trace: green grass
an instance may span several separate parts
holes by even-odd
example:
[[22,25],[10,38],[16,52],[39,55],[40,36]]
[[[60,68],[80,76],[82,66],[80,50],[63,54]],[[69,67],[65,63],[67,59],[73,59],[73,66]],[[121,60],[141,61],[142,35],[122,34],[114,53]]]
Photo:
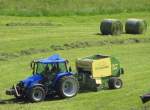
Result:
[[[150,45],[149,40],[150,32],[149,26],[146,33],[142,35],[135,35],[123,34],[120,36],[105,36],[99,35],[99,24],[102,19],[107,18],[119,18],[123,22],[128,18],[133,17],[144,18],[150,24],[150,16],[145,12],[141,13],[123,14],[106,15],[84,16],[73,16],[51,17],[22,17],[0,16],[0,58],[0,99],[4,100],[13,98],[13,97],[5,95],[5,90],[13,84],[22,79],[32,74],[29,65],[31,60],[36,58],[47,57],[55,53],[59,53],[63,57],[69,60],[75,72],[75,62],[76,58],[94,54],[99,53],[105,54],[112,55],[119,59],[122,65],[125,69],[125,73],[122,77],[124,84],[124,88],[117,90],[104,90],[97,92],[82,93],[73,98],[69,99],[49,101],[45,101],[40,103],[28,103],[22,104],[10,102],[8,100],[8,104],[0,105],[0,110],[42,110],[40,109],[49,110],[49,109],[56,110],[62,109],[63,110],[75,110],[79,109],[96,110],[112,110],[112,108],[115,110],[129,110],[132,108],[139,108],[143,106],[138,96],[150,91],[149,85],[150,69],[149,64],[150,66],[149,58],[150,60]],[[51,48],[53,46],[60,47],[57,49]],[[133,38],[137,40],[138,39],[137,43],[132,40]],[[65,45],[74,46],[72,47],[65,47]],[[23,50],[26,53],[21,54]],[[88,45],[83,44],[88,42]],[[46,49],[44,53],[44,49]],[[12,55],[16,55],[15,57]]]
[[[67,43],[79,42],[82,41],[92,42],[94,43],[98,41],[113,40],[133,38],[149,38],[150,32],[148,31],[143,35],[135,35],[123,34],[120,36],[113,37],[109,36],[109,37],[106,36],[104,37],[96,34],[100,32],[99,27],[100,21],[104,19],[105,18],[116,18],[120,19],[121,17],[121,21],[124,23],[127,18],[131,18],[136,17],[145,19],[148,23],[150,22],[149,18],[150,18],[147,14],[148,13],[135,13],[133,14],[124,14],[106,15],[86,16],[80,16],[60,17],[9,17],[1,16],[0,27],[1,32],[0,33],[0,44],[3,46],[0,46],[0,52],[17,52],[23,50],[29,49],[30,48],[41,49],[45,49],[45,48],[49,49],[53,45],[59,45],[61,46]],[[32,23],[36,24],[43,23],[47,23],[52,25],[46,26],[40,26],[42,25],[36,26],[32,26]],[[20,24],[17,26],[6,26],[9,24],[13,24],[11,23]],[[31,26],[24,26],[25,23],[31,23]]]
[[149,8],[150,3],[149,0],[107,0],[108,1],[100,0],[10,0],[0,0],[0,14],[3,15],[23,16],[53,16],[72,15],[85,15],[108,14],[125,12],[146,11],[150,11],[150,6]]
[[[1,104],[0,109],[10,110],[8,109],[14,110],[18,109],[27,110],[25,109],[32,110],[51,109],[58,110],[56,109],[68,110],[72,109],[75,110],[79,109],[96,110],[100,109],[101,110],[112,110],[113,107],[116,110],[130,110],[130,108],[135,107],[141,107],[142,105],[138,95],[140,95],[150,90],[150,88],[148,88],[150,75],[149,74],[150,70],[149,69],[150,62],[146,62],[150,59],[149,53],[150,55],[149,47],[150,49],[150,44],[146,43],[140,43],[142,44],[126,45],[117,45],[101,47],[95,47],[87,48],[75,49],[67,51],[57,51],[57,53],[59,53],[64,57],[68,59],[72,62],[74,62],[77,57],[82,57],[87,55],[99,53],[108,54],[115,56],[120,60],[122,65],[125,69],[125,73],[122,77],[124,83],[124,87],[122,89],[118,90],[105,90],[98,92],[92,92],[79,94],[75,97],[71,99],[60,100],[54,101],[48,101],[42,102],[38,104],[37,103],[31,104],[33,103],[21,104],[14,104],[16,103],[2,105]],[[30,56],[23,57],[7,62],[3,62],[3,64],[1,64],[1,80],[0,91],[1,89],[0,97],[3,99],[8,99],[13,97],[5,96],[4,94],[4,90],[11,85],[17,81],[17,80],[22,79],[30,75],[31,71],[28,67],[28,62],[33,58],[37,58],[42,56],[45,57],[50,55],[54,53],[48,53],[44,54],[38,54]],[[72,65],[74,68],[73,64]]]

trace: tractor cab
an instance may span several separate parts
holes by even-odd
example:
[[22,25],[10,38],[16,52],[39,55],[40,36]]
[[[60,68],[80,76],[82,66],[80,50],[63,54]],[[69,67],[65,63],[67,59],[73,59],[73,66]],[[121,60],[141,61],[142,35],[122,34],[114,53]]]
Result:
[[61,59],[58,55],[54,55],[50,57],[45,59],[36,60],[31,62],[31,67],[33,70],[33,75],[39,74],[50,80],[53,80],[56,76],[56,75],[60,73],[64,73],[68,72],[68,66],[67,68],[68,61],[62,58]]

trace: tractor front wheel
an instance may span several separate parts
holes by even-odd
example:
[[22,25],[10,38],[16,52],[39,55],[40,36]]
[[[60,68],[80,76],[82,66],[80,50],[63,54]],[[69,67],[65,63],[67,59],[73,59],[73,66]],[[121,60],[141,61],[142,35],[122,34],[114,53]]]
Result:
[[120,89],[121,88],[123,84],[122,80],[116,77],[113,77],[109,79],[108,84],[110,89]]
[[33,87],[29,92],[29,94],[28,98],[29,98],[31,102],[39,102],[44,100],[46,95],[45,91],[42,87],[38,86],[35,86],[37,87]]
[[58,84],[58,88],[57,89],[58,95],[62,98],[69,98],[75,96],[78,92],[79,88],[79,84],[76,78],[72,76],[68,76],[61,78]]

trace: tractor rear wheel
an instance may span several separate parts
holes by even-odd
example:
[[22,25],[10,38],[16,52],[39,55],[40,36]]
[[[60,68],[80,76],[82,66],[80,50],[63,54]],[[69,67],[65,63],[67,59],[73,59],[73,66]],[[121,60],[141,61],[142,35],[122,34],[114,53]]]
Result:
[[69,76],[61,78],[58,84],[58,88],[57,89],[58,95],[62,98],[69,98],[74,96],[78,93],[79,89],[79,84],[76,78],[72,76]]
[[44,100],[46,95],[45,91],[42,87],[38,86],[33,87],[29,92],[29,94],[28,98],[29,98],[31,102],[39,102]]
[[117,89],[121,88],[123,84],[122,80],[116,77],[113,77],[109,79],[108,84],[110,89]]

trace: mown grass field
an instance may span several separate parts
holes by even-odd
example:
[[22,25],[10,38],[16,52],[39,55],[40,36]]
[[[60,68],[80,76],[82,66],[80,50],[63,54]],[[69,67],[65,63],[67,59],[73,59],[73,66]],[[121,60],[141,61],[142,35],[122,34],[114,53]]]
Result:
[[[107,18],[117,18],[124,22],[127,18],[131,18],[136,17],[145,19],[150,24],[150,17],[147,12],[143,12],[139,13],[133,13],[129,14],[125,13],[109,15],[72,16],[50,17],[20,17],[4,16],[0,16],[0,73],[0,100],[9,100],[4,104],[0,104],[0,110],[51,110],[76,110],[80,109],[93,110],[131,110],[131,108],[139,108],[139,109],[143,106],[139,98],[140,95],[150,91],[149,83],[150,75],[150,61],[149,63],[150,55],[150,37],[149,26],[146,33],[142,35],[135,35],[123,34],[119,36],[105,36],[99,35],[99,24],[102,19]],[[10,100],[14,97],[6,96],[4,91],[13,84],[22,79],[32,74],[29,65],[29,64],[32,59],[44,57],[47,57],[55,53],[59,53],[63,57],[69,60],[74,71],[75,71],[75,67],[74,63],[76,58],[99,53],[105,54],[112,55],[119,59],[122,65],[125,69],[125,73],[122,77],[124,84],[124,88],[117,90],[104,90],[97,92],[80,93],[75,97],[70,99],[58,100],[50,100],[39,103],[16,103]]]

